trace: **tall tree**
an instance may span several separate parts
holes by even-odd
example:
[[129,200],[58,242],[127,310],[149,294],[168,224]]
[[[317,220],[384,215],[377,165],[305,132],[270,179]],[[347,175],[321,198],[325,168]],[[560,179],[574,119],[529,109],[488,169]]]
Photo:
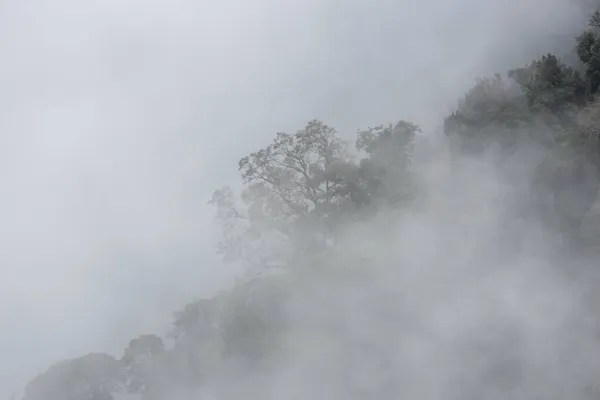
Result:
[[232,189],[227,187],[215,192],[211,202],[217,206],[217,217],[223,229],[223,239],[220,245],[220,253],[228,259],[241,259],[255,266],[283,264],[299,257],[320,254],[334,243],[336,232],[340,225],[358,216],[357,211],[367,205],[377,203],[397,204],[410,198],[412,190],[409,173],[414,137],[421,129],[416,125],[402,120],[396,124],[381,125],[358,132],[355,147],[366,156],[357,164],[351,156],[346,142],[339,137],[335,129],[318,120],[311,120],[305,127],[294,134],[278,133],[271,144],[241,159],[238,165],[244,187],[239,205]]
[[358,177],[362,184],[360,189],[353,192],[362,196],[368,195],[370,200],[378,199],[392,205],[408,200],[415,194],[411,181],[410,169],[414,147],[414,141],[416,136],[421,130],[418,125],[404,121],[400,121],[395,124],[381,125],[358,132],[356,142],[356,149],[363,152],[368,156],[361,160]]
[[[225,229],[225,239],[221,244],[221,252],[228,257],[241,258],[258,265],[271,263],[284,254],[296,256],[321,251],[327,247],[332,238],[332,234],[341,217],[351,205],[351,182],[358,167],[352,161],[345,142],[339,138],[335,129],[318,120],[312,120],[301,130],[294,134],[278,133],[271,144],[239,160],[239,168],[244,186],[241,198],[242,207],[237,206],[232,189],[226,188],[216,191],[211,202],[218,207],[218,216]],[[272,256],[264,249],[266,241],[272,249],[279,245]],[[245,222],[245,228],[236,230],[240,222]],[[262,257],[257,260],[259,252]]]

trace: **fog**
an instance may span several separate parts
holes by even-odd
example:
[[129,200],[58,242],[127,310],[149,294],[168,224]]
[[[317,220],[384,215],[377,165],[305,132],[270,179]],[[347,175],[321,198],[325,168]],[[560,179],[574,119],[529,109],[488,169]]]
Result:
[[[418,207],[384,214],[346,229],[336,248],[336,253],[320,265],[299,265],[313,273],[302,274],[291,283],[291,299],[283,306],[285,328],[274,357],[259,368],[217,371],[206,380],[203,395],[177,398],[236,399],[289,399],[296,398],[329,399],[405,398],[412,399],[595,398],[599,351],[591,326],[580,322],[586,311],[581,289],[561,272],[560,240],[541,227],[519,217],[514,199],[521,199],[523,188],[511,173],[512,166],[498,170],[486,159],[463,159],[449,162],[451,157],[442,146],[430,148],[415,160],[421,181],[427,187],[429,196]],[[519,155],[520,170],[530,170],[529,166]]]
[[[446,1],[311,1],[283,3],[263,0],[249,1],[66,1],[50,2],[22,0],[0,2],[0,142],[0,241],[0,354],[0,397],[19,390],[30,378],[58,360],[98,350],[119,354],[132,336],[147,332],[164,333],[174,310],[197,296],[208,296],[231,283],[236,271],[220,263],[214,252],[216,234],[212,225],[213,211],[206,203],[214,188],[237,181],[236,160],[266,143],[278,131],[296,130],[313,117],[322,118],[351,138],[356,129],[404,118],[433,131],[475,78],[526,63],[540,54],[555,51],[566,54],[589,14],[577,4],[566,0]],[[409,227],[422,230],[424,241],[445,225],[414,217]],[[468,236],[490,231],[480,225],[471,227]],[[410,247],[423,246],[416,235]],[[430,205],[437,211],[443,204]]]

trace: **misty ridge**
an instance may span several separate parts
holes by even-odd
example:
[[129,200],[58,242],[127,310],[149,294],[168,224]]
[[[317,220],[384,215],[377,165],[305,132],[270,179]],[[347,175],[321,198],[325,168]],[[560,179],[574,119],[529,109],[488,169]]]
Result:
[[256,143],[256,150],[239,160],[240,180],[216,189],[210,201],[221,236],[216,250],[224,263],[236,265],[244,271],[233,286],[210,298],[197,298],[174,312],[169,334],[162,337],[150,331],[132,339],[121,354],[92,353],[58,363],[43,371],[26,386],[22,400],[363,399],[597,399],[600,395],[600,328],[598,322],[600,239],[600,104],[596,98],[600,87],[600,11],[591,15],[589,25],[573,42],[570,59],[548,54],[498,75],[479,79],[435,129],[422,129],[418,121],[382,121],[382,125],[360,128],[353,137],[316,118],[294,132],[274,133],[270,142]]

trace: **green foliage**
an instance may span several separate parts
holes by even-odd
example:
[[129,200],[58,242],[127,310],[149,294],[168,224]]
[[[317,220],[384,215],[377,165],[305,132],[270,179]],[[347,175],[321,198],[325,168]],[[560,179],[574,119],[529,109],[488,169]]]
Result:
[[509,71],[508,76],[516,81],[525,95],[528,101],[529,112],[533,113],[540,112],[548,112],[558,115],[570,107],[580,108],[586,105],[589,99],[586,90],[586,84],[580,73],[571,67],[564,64],[553,54],[548,54],[534,61],[526,68],[520,68]]
[[[458,110],[444,120],[444,131],[454,138],[463,151],[482,153],[495,144],[504,151],[509,153],[515,150],[521,142],[532,141],[545,146],[548,150],[547,158],[538,169],[533,187],[538,193],[533,209],[544,210],[542,218],[560,232],[575,232],[596,197],[597,180],[593,172],[581,173],[584,164],[600,166],[597,141],[592,139],[599,125],[590,121],[596,120],[597,108],[589,108],[598,86],[600,70],[600,44],[598,37],[600,14],[596,12],[590,22],[590,28],[577,39],[577,50],[579,58],[587,66],[584,76],[575,69],[562,63],[555,55],[547,54],[532,62],[529,66],[508,71],[508,81],[497,75],[493,78],[480,80],[465,96],[459,104]],[[567,166],[553,167],[558,159],[565,159],[558,154],[569,154]]]
[[589,28],[578,37],[577,38],[577,54],[580,60],[586,67],[586,71],[585,75],[587,80],[587,86],[590,93],[595,94],[600,86],[600,42],[599,38],[600,22],[600,12],[596,11],[590,19]]
[[586,87],[586,82],[575,69],[562,63],[555,55],[548,54],[532,62],[529,66],[508,71],[508,80],[497,74],[494,78],[482,79],[467,93],[459,104],[458,110],[445,119],[444,128],[445,132],[457,138],[462,148],[469,151],[481,152],[493,144],[499,144],[502,149],[512,151],[522,140],[532,140],[549,147],[554,146],[557,141],[563,140],[563,129],[573,129],[577,114],[590,100]]

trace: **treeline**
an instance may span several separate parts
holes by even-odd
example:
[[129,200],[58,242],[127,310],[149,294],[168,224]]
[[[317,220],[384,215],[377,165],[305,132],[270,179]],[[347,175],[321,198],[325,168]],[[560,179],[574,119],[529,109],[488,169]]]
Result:
[[[341,261],[335,249],[339,235],[346,227],[384,213],[418,204],[427,194],[415,174],[413,158],[420,127],[405,120],[358,131],[353,145],[344,141],[335,129],[321,121],[313,120],[296,133],[278,133],[270,144],[240,160],[238,165],[243,184],[241,194],[228,187],[215,191],[212,202],[224,234],[218,250],[226,262],[245,263],[250,274],[233,288],[214,297],[190,303],[175,314],[168,347],[157,335],[144,335],[132,340],[120,360],[104,354],[93,354],[59,363],[36,378],[27,386],[25,400],[110,400],[127,393],[148,400],[196,394],[205,385],[228,379],[235,380],[237,371],[268,369],[277,357],[281,334],[286,329],[285,306],[290,287],[304,284],[316,270],[321,279],[338,279],[348,272],[327,270],[332,260],[359,274],[362,261],[354,258]],[[493,152],[498,163],[506,162],[521,147],[534,145],[544,150],[544,155],[531,179],[531,187],[535,188],[530,207],[544,225],[574,242],[586,215],[596,199],[599,180],[596,171],[600,164],[600,110],[595,98],[600,86],[600,15],[597,11],[592,17],[588,29],[576,38],[575,47],[580,65],[566,65],[552,54],[545,55],[528,65],[477,82],[460,101],[457,110],[445,118],[443,129],[453,146],[453,153],[457,158]]]

